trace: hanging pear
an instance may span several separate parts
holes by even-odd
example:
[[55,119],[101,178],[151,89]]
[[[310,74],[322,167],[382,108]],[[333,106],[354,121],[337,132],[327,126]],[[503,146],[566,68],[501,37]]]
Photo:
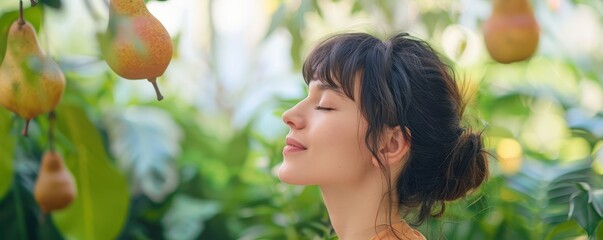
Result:
[[104,42],[101,42],[101,49],[110,68],[120,76],[126,79],[134,80],[137,79],[146,79],[153,84],[158,100],[163,99],[156,82],[156,78],[163,75],[171,60],[173,52],[173,48],[171,39],[167,31],[164,27],[148,10],[143,0],[110,0],[110,10],[109,23]]
[[487,49],[493,59],[501,63],[509,63],[526,60],[532,56],[537,49],[539,40],[539,27],[529,2],[529,0],[494,0],[492,13],[489,19],[485,22],[483,30]]
[[36,183],[34,189],[34,197],[43,213],[47,213],[67,207],[77,196],[77,190],[74,179],[61,158],[56,152],[50,151],[44,154]]
[[38,42],[35,30],[32,25],[23,19],[22,10],[21,6],[21,14],[19,19],[12,23],[7,36],[7,41],[6,52],[0,68],[0,104],[26,120],[25,126],[23,130],[23,135],[27,137],[27,131],[30,120],[39,115],[53,110],[58,104],[63,94],[65,87],[65,78],[63,73],[56,63],[42,51]]

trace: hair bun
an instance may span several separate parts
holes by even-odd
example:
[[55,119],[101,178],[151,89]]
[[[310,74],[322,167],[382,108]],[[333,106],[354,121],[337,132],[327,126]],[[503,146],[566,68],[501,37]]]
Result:
[[444,182],[440,196],[441,200],[451,201],[465,196],[471,190],[476,188],[487,178],[488,172],[488,163],[485,150],[483,148],[483,140],[480,132],[478,133],[473,132],[469,129],[461,129],[455,144],[452,148],[449,157],[449,165],[444,173]]

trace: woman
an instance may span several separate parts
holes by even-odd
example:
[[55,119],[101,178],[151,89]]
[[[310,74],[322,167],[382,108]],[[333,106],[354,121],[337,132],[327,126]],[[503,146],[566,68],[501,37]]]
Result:
[[478,187],[488,177],[488,166],[480,135],[461,125],[464,105],[451,68],[443,62],[427,43],[404,34],[399,34],[383,41],[363,32],[334,35],[321,43],[310,53],[303,66],[303,75],[309,87],[308,96],[283,114],[283,121],[290,127],[283,153],[285,158],[279,170],[280,180],[290,184],[319,186],[335,231],[341,240],[394,239],[424,239],[423,235],[406,223],[417,226],[429,217],[440,217],[445,211],[445,202],[464,197],[469,191]]

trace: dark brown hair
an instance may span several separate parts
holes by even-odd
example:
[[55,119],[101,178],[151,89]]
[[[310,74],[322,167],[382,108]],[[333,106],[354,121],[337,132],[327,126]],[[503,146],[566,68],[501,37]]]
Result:
[[[391,189],[390,172],[377,153],[380,136],[387,127],[400,126],[405,139],[410,145],[410,150],[406,158],[405,165],[395,183],[395,192],[402,215],[414,225],[419,225],[428,218],[441,216],[445,210],[445,203],[465,196],[469,191],[478,187],[488,176],[488,161],[483,147],[481,134],[461,125],[465,105],[454,77],[454,71],[448,64],[444,63],[433,48],[426,42],[412,37],[405,33],[398,34],[384,41],[365,33],[345,33],[333,36],[318,44],[309,55],[303,65],[303,76],[307,83],[313,80],[318,80],[335,87],[341,88],[350,99],[359,98],[360,110],[368,123],[365,140],[367,147],[377,159]],[[360,85],[360,96],[354,96],[355,83]],[[389,192],[386,197],[392,198]]]

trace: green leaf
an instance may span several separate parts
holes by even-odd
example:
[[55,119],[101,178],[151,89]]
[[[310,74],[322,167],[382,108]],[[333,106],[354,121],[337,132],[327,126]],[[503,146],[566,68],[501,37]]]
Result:
[[12,183],[13,173],[13,162],[14,146],[15,142],[13,134],[9,134],[11,127],[11,113],[2,109],[0,111],[0,199],[2,199],[6,193],[10,188]]
[[592,204],[594,208],[599,216],[603,217],[603,189],[598,189],[593,191],[592,192]]
[[227,164],[220,159],[210,158],[205,158],[201,157],[203,158],[198,158],[196,163],[203,178],[205,187],[210,187],[214,189],[222,189],[226,187],[230,180],[232,174]]
[[592,236],[596,229],[602,218],[598,213],[592,200],[593,200],[591,189],[586,183],[578,183],[579,191],[574,193],[570,198],[570,209],[568,214],[570,218],[575,220],[582,228],[584,228],[589,236]]
[[82,109],[63,105],[57,109],[57,125],[60,132],[71,141],[74,149],[69,149],[65,154],[65,161],[75,178],[78,188],[78,195],[74,202],[66,209],[53,213],[54,222],[67,239],[116,239],[124,224],[127,216],[129,204],[129,194],[125,177],[120,174],[110,163],[101,141],[100,134],[87,117]]
[[61,0],[36,0],[43,4],[50,7],[57,9],[61,9],[62,5],[62,4]]
[[166,230],[164,234],[167,239],[197,239],[200,233],[204,230],[206,221],[220,212],[221,207],[220,203],[216,201],[202,200],[191,197],[183,194],[178,194],[175,198],[171,208],[170,209],[162,220],[162,223]]
[[558,225],[549,232],[546,237],[545,240],[553,240],[572,239],[576,239],[576,238],[586,233],[584,231],[576,222],[572,221],[567,221]]
[[[4,199],[0,200],[0,231],[2,239],[32,239],[59,240],[63,239],[56,227],[51,222],[49,216],[40,216],[39,209],[31,192],[31,186],[27,186],[34,183],[28,178],[36,176],[26,176],[32,173],[26,170],[14,174],[13,184],[10,191],[5,195]],[[16,169],[22,169],[32,167],[24,161],[16,161]]]
[[108,129],[111,145],[111,150],[118,160],[120,169],[128,173],[132,183],[134,192],[142,192],[156,202],[163,201],[165,197],[176,189],[178,182],[178,174],[175,168],[175,159],[181,152],[180,143],[183,137],[182,130],[167,112],[161,109],[152,107],[132,107],[122,111],[117,111],[110,114],[106,119],[107,125],[112,127]]
[[248,130],[246,129],[234,135],[230,141],[227,146],[224,150],[224,161],[232,167],[238,168],[238,167],[242,166],[248,155],[249,151],[249,137]]

